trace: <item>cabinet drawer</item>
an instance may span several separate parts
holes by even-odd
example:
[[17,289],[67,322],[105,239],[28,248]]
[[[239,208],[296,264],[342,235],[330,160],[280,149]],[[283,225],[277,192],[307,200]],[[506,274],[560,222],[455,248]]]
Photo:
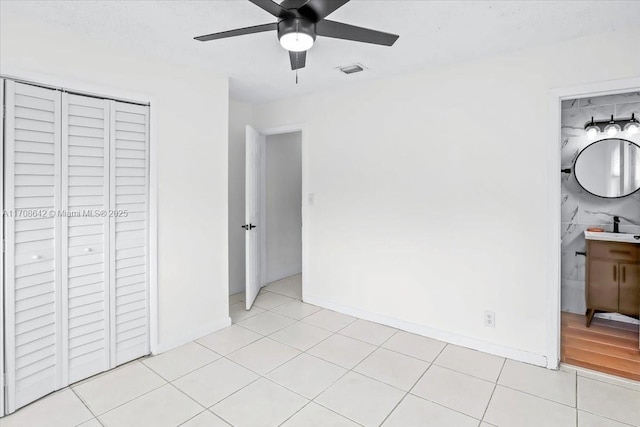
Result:
[[639,245],[615,242],[595,242],[591,241],[589,245],[589,256],[598,258],[613,259],[623,261],[629,261],[634,262],[639,259]]

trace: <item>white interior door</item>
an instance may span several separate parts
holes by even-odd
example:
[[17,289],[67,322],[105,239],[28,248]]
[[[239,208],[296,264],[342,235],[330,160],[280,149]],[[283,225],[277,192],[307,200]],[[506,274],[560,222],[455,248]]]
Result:
[[61,348],[63,344],[61,336],[61,290],[60,221],[55,212],[61,208],[61,92],[6,80],[5,165],[5,207],[9,213],[4,220],[6,245],[5,272],[5,354],[7,397],[7,414],[61,387],[63,383],[61,364]]
[[246,294],[245,298],[247,311],[251,308],[263,283],[261,252],[261,235],[259,227],[264,227],[264,224],[260,224],[261,196],[261,166],[266,137],[250,126],[246,126],[246,156],[245,189],[246,204],[245,211],[245,228],[246,267]]
[[109,218],[101,214],[109,210],[109,100],[64,93],[62,104],[62,209],[72,215],[62,215],[61,252],[63,292],[61,296],[63,312],[61,329],[63,337],[62,356],[64,385],[73,383],[109,369],[110,345],[108,244],[109,234]]

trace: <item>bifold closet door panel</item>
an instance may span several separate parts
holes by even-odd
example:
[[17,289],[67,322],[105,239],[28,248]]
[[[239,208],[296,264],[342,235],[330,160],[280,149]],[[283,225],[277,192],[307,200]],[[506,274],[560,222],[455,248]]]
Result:
[[64,311],[62,328],[64,340],[63,351],[63,378],[68,378],[68,383],[72,383],[109,369],[110,365],[109,341],[110,337],[108,254],[109,224],[109,101],[96,98],[64,93],[62,104],[62,208],[65,213],[62,217],[62,279],[64,283],[62,301]]
[[112,364],[119,365],[149,353],[149,280],[148,269],[149,165],[149,111],[149,107],[111,101],[111,158],[110,162],[111,174],[110,205],[115,214],[110,218],[111,266],[111,322]]
[[59,241],[60,237],[59,217],[55,213],[60,209],[61,171],[61,95],[59,91],[6,81],[5,155],[5,207],[8,211],[5,221],[6,254],[5,259],[5,339],[7,391],[7,412],[11,412],[61,387],[63,381],[60,368],[61,346],[61,311],[59,295],[61,290]]

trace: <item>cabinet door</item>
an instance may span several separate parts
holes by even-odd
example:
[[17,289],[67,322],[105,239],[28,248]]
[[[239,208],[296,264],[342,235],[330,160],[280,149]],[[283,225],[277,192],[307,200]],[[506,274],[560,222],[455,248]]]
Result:
[[62,329],[64,340],[63,349],[63,377],[72,383],[109,369],[109,333],[108,256],[109,218],[103,215],[109,208],[109,101],[95,98],[65,93],[63,97],[62,134],[62,168],[63,172],[62,197],[62,207],[69,215],[62,216],[62,260],[63,288],[62,301],[64,312]]
[[59,91],[6,81],[5,162],[5,208],[9,211],[4,221],[6,244],[5,275],[5,337],[7,409],[9,413],[59,388],[62,383],[61,373],[60,294],[61,283],[60,276],[59,232],[60,186],[60,117],[61,95]]
[[625,263],[620,263],[619,267],[621,271],[619,285],[619,311],[624,314],[637,315],[640,313],[640,276],[639,272],[640,268],[639,264]]
[[619,262],[615,261],[596,259],[589,260],[589,281],[587,305],[588,308],[603,310],[614,312],[618,312],[618,282],[620,274]]

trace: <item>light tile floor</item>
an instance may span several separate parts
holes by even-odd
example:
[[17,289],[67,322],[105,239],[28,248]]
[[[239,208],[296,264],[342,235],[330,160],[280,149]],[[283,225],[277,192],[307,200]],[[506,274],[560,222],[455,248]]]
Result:
[[558,371],[552,371],[444,343],[310,305],[301,302],[300,276],[295,276],[268,285],[262,290],[251,311],[245,311],[242,294],[230,296],[230,312],[234,325],[158,356],[140,359],[52,394],[1,420],[0,426],[94,427],[103,426],[150,427],[217,427],[221,426],[256,427],[423,426],[464,426],[607,427],[640,426],[640,384],[565,367]]

